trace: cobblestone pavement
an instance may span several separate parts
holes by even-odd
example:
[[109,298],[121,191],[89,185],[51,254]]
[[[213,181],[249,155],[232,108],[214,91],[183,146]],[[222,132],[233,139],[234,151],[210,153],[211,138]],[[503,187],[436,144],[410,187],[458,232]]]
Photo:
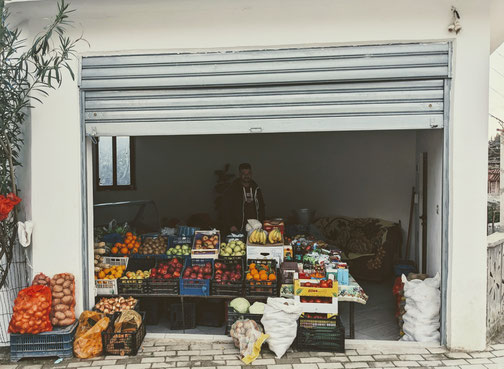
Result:
[[[253,364],[254,369],[284,369],[377,368],[403,368],[486,369],[504,369],[504,344],[495,344],[480,352],[449,352],[443,347],[423,347],[417,344],[389,345],[348,342],[348,347],[345,353],[311,352],[299,352],[289,351],[282,359],[275,359],[274,355],[264,345],[262,355]],[[201,369],[239,369],[244,365],[237,357],[238,351],[231,342],[219,343],[178,341],[171,339],[157,339],[147,338],[137,356],[132,357],[108,356],[87,360],[67,359],[57,364],[51,359],[38,360],[24,359],[17,363],[10,363],[4,359],[0,363],[0,369],[38,369],[53,368],[124,369],[172,368],[181,369],[195,367]]]

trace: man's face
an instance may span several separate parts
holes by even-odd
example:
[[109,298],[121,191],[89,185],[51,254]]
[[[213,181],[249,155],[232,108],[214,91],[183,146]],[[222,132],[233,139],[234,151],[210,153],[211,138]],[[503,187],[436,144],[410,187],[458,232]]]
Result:
[[243,169],[241,170],[240,171],[240,178],[242,182],[242,184],[247,185],[249,185],[251,181],[252,177],[252,173],[251,169]]

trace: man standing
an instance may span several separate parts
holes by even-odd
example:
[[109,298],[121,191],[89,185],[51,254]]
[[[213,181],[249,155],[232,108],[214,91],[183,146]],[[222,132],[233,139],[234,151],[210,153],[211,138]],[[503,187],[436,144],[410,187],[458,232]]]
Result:
[[242,163],[239,167],[239,177],[230,186],[224,195],[222,208],[223,212],[222,216],[226,232],[236,233],[244,230],[246,224],[248,219],[256,219],[263,222],[265,214],[265,206],[262,192],[257,183],[252,180],[252,171],[250,163]]

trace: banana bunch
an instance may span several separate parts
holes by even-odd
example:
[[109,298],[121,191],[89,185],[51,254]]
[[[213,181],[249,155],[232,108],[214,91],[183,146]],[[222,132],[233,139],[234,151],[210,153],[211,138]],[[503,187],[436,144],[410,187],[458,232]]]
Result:
[[278,228],[275,228],[271,231],[270,232],[268,238],[269,243],[274,244],[282,241],[282,235]]
[[259,229],[256,229],[250,234],[249,239],[250,243],[253,244],[266,244],[267,238],[267,232],[263,230]]

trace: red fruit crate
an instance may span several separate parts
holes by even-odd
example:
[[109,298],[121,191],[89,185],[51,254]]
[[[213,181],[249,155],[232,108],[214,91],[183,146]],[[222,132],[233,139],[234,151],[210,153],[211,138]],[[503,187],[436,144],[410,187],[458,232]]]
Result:
[[[209,296],[210,294],[210,283],[213,273],[213,259],[187,259],[183,275],[180,281],[180,295]],[[204,271],[200,272],[203,268],[207,268],[210,267],[210,271]]]
[[[155,267],[151,270],[151,276],[147,281],[147,293],[155,295],[178,295],[179,293],[180,279],[184,263],[184,257],[177,257],[166,260],[158,260]],[[153,277],[152,271],[155,271]]]
[[[244,267],[243,263],[243,259],[240,257],[234,259],[230,258],[218,259],[214,261],[214,271],[211,284],[211,295],[218,295],[243,296]],[[239,277],[235,274],[239,272]]]

